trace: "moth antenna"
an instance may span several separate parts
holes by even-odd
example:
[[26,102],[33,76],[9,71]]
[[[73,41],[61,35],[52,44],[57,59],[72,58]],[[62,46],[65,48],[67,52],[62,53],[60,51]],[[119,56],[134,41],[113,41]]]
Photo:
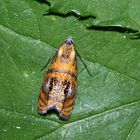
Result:
[[75,50],[78,56],[82,62],[87,71],[90,76],[92,76],[92,75],[84,60],[82,59],[81,55],[78,50],[76,46],[75,49]]
[[[42,72],[48,65],[49,64],[50,64],[55,56],[56,55],[52,55],[51,57],[50,56],[47,62],[41,69]],[[57,49],[55,49],[55,54],[57,51]],[[52,54],[52,52],[50,53]],[[54,50],[53,51],[54,53]]]
[[[50,62],[51,64],[51,62],[55,56],[56,55],[52,55],[47,62],[41,69],[42,72],[46,67],[47,67]],[[65,39],[65,43],[69,44],[73,44],[75,42],[72,40],[72,36],[68,36],[66,40]],[[58,50],[58,49],[57,48],[57,50]],[[56,52],[55,51],[55,53],[56,53]]]

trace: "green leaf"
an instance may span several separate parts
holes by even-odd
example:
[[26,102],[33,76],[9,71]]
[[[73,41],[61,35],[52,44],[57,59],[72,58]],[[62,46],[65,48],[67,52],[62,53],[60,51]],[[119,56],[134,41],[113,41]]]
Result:
[[72,11],[76,13],[78,15],[90,16],[94,17],[92,21],[92,24],[95,25],[100,25],[104,26],[107,25],[115,25],[124,26],[130,28],[136,29],[140,29],[140,6],[140,1],[138,0],[125,0],[121,1],[115,0],[105,0],[107,1],[101,0],[78,0],[69,0],[71,1],[63,0],[49,0],[52,4],[49,10],[50,12],[66,14]]
[[[60,139],[75,140],[80,140],[84,139],[93,140],[137,140],[140,136],[140,49],[140,45],[139,32],[135,34],[137,38],[131,38],[130,34],[135,32],[135,29],[139,31],[140,23],[138,16],[139,10],[139,0],[132,1],[130,0],[128,5],[127,1],[117,2],[105,1],[103,5],[102,1],[74,1],[52,1],[50,6],[42,0],[35,1],[29,0],[0,0],[0,139],[4,140],[19,139],[47,139],[56,140]],[[37,112],[37,105],[39,92],[45,72],[48,69],[41,71],[42,68],[47,62],[55,51],[64,41],[68,36],[72,36],[76,46],[92,75],[91,77],[78,57],[78,93],[75,106],[70,120],[66,121],[59,120],[58,116],[52,113],[45,116],[40,116]],[[96,27],[90,29],[86,28],[85,23],[89,23],[89,15]],[[78,10],[80,14],[79,18],[73,14],[64,15],[74,9],[75,14]],[[132,16],[127,21],[129,12]],[[119,24],[123,27],[113,27]],[[95,20],[100,21],[95,25]],[[105,6],[109,3],[109,8]],[[131,30],[126,28],[130,26]],[[124,12],[122,17],[121,12]],[[93,19],[94,15],[97,18]],[[103,25],[104,27],[96,26]]]

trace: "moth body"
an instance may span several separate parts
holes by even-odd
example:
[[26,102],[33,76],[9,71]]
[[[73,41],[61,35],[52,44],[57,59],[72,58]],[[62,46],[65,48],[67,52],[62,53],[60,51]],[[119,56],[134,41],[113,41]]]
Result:
[[39,97],[38,106],[38,112],[41,114],[47,114],[47,111],[50,110],[54,109],[55,110],[58,112],[61,119],[68,120],[72,112],[76,97],[77,91],[77,64],[76,55],[74,47],[73,41],[71,38],[67,38],[62,46],[60,46],[54,57],[52,62],[45,76],[43,84],[41,88]]

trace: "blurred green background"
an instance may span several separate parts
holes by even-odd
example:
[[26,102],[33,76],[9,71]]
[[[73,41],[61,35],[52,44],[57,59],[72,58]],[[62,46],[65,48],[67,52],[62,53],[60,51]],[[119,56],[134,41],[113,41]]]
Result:
[[[10,0],[0,0],[0,140],[28,140],[32,139],[49,140],[110,140],[139,140],[140,136],[140,31],[140,0],[125,0],[121,1],[115,0],[69,0],[71,1],[63,0]],[[78,57],[78,93],[74,110],[69,121],[61,121],[56,114],[50,114],[46,116],[41,116],[37,114],[37,103],[40,87],[47,67],[42,72],[42,68],[54,53],[57,48],[61,45],[68,36],[72,36],[76,46],[82,58],[88,67],[92,75],[91,77]]]

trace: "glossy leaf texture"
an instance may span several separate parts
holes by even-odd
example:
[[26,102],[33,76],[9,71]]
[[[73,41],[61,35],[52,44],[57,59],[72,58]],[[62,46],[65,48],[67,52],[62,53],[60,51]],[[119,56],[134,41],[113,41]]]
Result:
[[[17,139],[35,139],[44,140],[48,139],[55,140],[61,139],[66,140],[81,140],[85,139],[92,140],[138,140],[140,136],[140,49],[140,35],[139,31],[140,27],[139,9],[140,7],[139,0],[119,1],[103,1],[99,0],[83,1],[49,0],[51,1],[40,0],[36,1],[30,0],[0,0],[0,139],[4,140]],[[37,105],[39,92],[43,79],[46,70],[49,65],[42,71],[43,66],[49,61],[51,57],[68,36],[72,36],[78,51],[81,55],[81,59],[78,55],[78,93],[74,110],[69,121],[65,121],[59,120],[58,116],[54,113],[50,113],[46,116],[40,116],[37,112]],[[90,76],[81,60],[83,59],[91,73]]]

